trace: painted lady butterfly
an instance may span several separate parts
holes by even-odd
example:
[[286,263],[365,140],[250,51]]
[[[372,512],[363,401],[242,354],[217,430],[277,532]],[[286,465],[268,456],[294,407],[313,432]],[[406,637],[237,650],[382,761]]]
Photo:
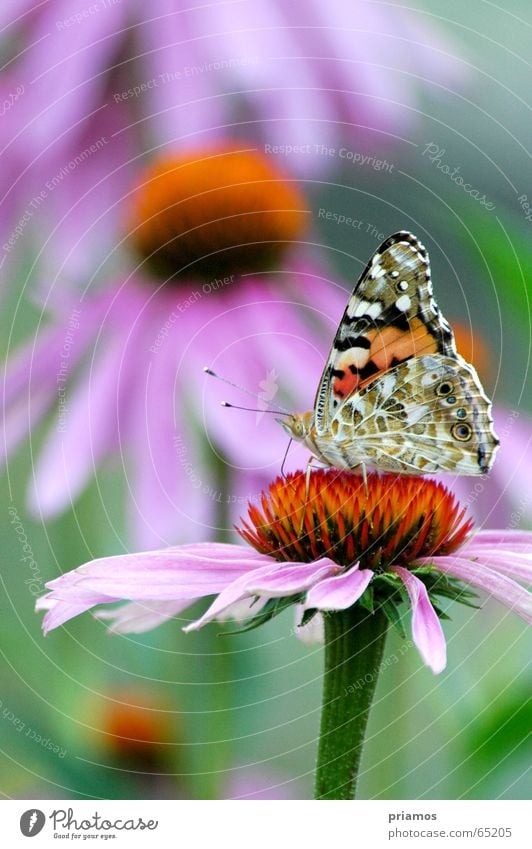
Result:
[[403,231],[389,237],[374,254],[353,291],[334,339],[331,351],[316,394],[314,410],[279,420],[291,437],[304,443],[317,459],[329,466],[345,469],[361,468],[364,475],[367,466],[381,471],[414,475],[443,472],[471,475],[486,473],[492,467],[498,442],[492,426],[491,404],[484,392],[474,368],[457,353],[452,331],[433,298],[428,253],[414,235]]

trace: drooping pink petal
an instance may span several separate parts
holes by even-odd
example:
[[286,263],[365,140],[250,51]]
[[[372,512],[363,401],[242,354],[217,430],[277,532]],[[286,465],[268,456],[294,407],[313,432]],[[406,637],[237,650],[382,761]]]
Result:
[[[245,599],[252,597],[247,587],[251,577],[247,574],[239,576],[223,589],[204,614],[197,620],[184,627],[183,631],[187,633],[198,630],[206,624],[226,614],[228,609]],[[254,574],[254,579],[270,573],[278,568],[278,564],[270,559],[270,564],[260,567]]]
[[85,612],[98,603],[108,602],[114,600],[104,597],[93,597],[89,600],[65,602],[47,595],[37,600],[35,607],[36,612],[46,611],[42,625],[43,632],[45,636],[52,630],[60,626],[71,619]]
[[262,576],[250,576],[248,592],[252,594],[263,595],[270,597],[282,597],[305,591],[324,578],[339,571],[341,567],[328,558],[325,557],[311,563],[298,563],[287,566],[282,565],[275,572]]
[[223,591],[214,601],[202,617],[184,628],[185,632],[197,630],[207,623],[218,617],[231,606],[243,599],[257,595],[262,595],[268,598],[279,597],[305,591],[315,581],[328,574],[334,573],[339,567],[327,558],[323,558],[310,564],[295,562],[280,563],[270,560],[270,565],[258,569],[251,574],[238,578]]
[[222,622],[230,620],[240,624],[252,617],[256,616],[260,612],[267,602],[267,598],[248,597],[236,602],[228,607],[218,615],[217,620]]
[[141,600],[162,600],[193,599],[220,592],[238,576],[245,576],[262,566],[269,568],[276,565],[272,559],[242,546],[218,543],[199,543],[154,551],[98,558],[47,583],[55,599],[96,594],[119,599]]
[[50,326],[41,330],[37,338],[27,343],[12,354],[6,365],[3,377],[3,405],[8,405],[22,393],[27,393],[30,375],[40,386],[44,383],[51,388],[55,385],[59,363],[67,329],[63,326]]
[[49,630],[98,604],[124,600],[143,602],[163,601],[170,602],[193,600],[220,592],[238,578],[249,578],[249,573],[259,568],[270,569],[277,564],[268,557],[242,546],[218,543],[200,543],[156,551],[106,557],[92,561],[47,583],[48,595],[38,601],[38,609],[48,610],[43,627]]
[[485,592],[499,601],[528,622],[532,624],[532,595],[525,589],[510,578],[498,573],[479,562],[470,560],[461,556],[439,556],[428,559],[434,567]]
[[113,609],[107,609],[97,610],[94,614],[95,618],[111,622],[108,629],[110,633],[123,634],[133,633],[138,634],[147,632],[177,615],[191,605],[190,599],[185,601],[155,601],[129,602]]
[[327,578],[314,585],[307,594],[305,605],[306,609],[316,608],[320,610],[343,610],[349,608],[361,597],[374,575],[373,571],[365,569],[359,570],[358,565],[353,567],[348,571],[336,576]]
[[413,640],[420,653],[423,660],[432,670],[435,675],[439,673],[446,667],[446,643],[440,621],[430,601],[426,587],[419,578],[403,567],[395,566],[392,570],[401,578],[407,591],[412,607],[412,630]]
[[[305,174],[317,167],[323,167],[322,158],[314,154],[314,142],[332,146],[338,134],[337,120],[341,118],[335,111],[334,94],[328,90],[315,61],[309,56],[306,32],[290,26],[276,3],[241,3],[238,15],[238,24],[235,26],[235,13],[230,4],[218,3],[215,7],[215,25],[227,47],[228,55],[249,59],[238,74],[243,97],[250,101],[263,122],[263,132],[269,143],[284,145],[283,150],[294,144],[301,154],[291,157],[291,169],[302,169]],[[216,49],[216,41],[210,38],[205,47],[213,53]],[[304,15],[304,8],[297,3],[297,14]]]

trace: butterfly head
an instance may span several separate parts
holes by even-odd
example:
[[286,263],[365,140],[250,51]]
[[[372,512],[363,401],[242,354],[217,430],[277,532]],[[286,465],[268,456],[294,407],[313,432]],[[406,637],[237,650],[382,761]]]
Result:
[[283,427],[290,437],[297,441],[304,441],[309,437],[313,424],[314,416],[313,411],[309,411],[300,415],[299,413],[290,414],[284,419],[277,419],[278,423]]

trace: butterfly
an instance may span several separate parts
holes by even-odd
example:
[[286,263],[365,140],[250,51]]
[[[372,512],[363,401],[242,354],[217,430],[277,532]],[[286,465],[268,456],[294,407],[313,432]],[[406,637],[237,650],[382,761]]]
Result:
[[337,331],[317,390],[313,410],[278,420],[292,438],[305,444],[315,458],[328,466],[352,470],[360,468],[365,477],[367,466],[380,471],[411,475],[445,472],[467,475],[485,474],[492,467],[499,441],[494,433],[490,402],[483,389],[475,369],[457,353],[453,333],[434,300],[427,251],[414,235],[402,230],[386,239],[371,258],[354,288]]

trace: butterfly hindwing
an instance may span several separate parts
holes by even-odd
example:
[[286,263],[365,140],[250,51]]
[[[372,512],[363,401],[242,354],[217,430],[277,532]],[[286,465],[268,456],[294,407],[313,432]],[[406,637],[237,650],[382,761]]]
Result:
[[426,354],[440,354],[456,358],[453,334],[433,298],[429,260],[426,250],[412,234],[402,231],[388,238],[373,255],[353,291],[336,334],[317,392],[315,402],[315,427],[318,435],[326,435],[336,411],[345,400],[377,377],[403,361]]
[[492,429],[491,404],[484,392],[474,369],[458,355],[450,357],[439,354],[428,354],[400,363],[383,376],[367,385],[340,405],[331,423],[336,445],[341,445],[346,466],[353,468],[362,461],[384,471],[412,474],[432,473],[444,471],[460,474],[477,474],[487,472],[492,464],[498,441]]

